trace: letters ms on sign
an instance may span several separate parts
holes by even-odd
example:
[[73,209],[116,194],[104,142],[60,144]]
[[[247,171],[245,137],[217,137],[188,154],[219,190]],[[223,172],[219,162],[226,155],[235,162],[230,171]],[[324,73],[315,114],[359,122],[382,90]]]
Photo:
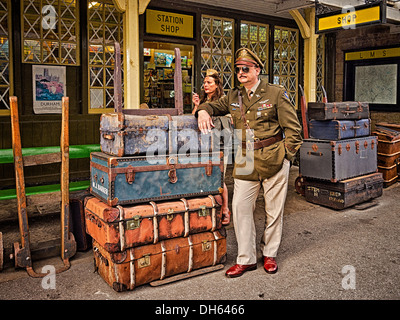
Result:
[[189,38],[193,38],[193,16],[162,11],[147,9],[146,12],[146,32],[148,33],[164,35],[172,36]]

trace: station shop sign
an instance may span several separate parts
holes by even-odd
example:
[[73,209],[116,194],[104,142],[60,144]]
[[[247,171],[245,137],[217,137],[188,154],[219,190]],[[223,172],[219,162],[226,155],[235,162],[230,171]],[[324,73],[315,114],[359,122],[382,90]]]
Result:
[[193,16],[189,15],[174,13],[170,12],[147,9],[146,12],[146,32],[148,33],[169,36],[189,38],[193,38],[194,34],[194,20]]
[[386,23],[386,3],[382,1],[371,4],[368,4],[354,7],[350,6],[347,6],[338,11],[334,11],[318,15],[316,15],[316,33],[320,33],[336,31],[350,29],[354,29],[361,26]]

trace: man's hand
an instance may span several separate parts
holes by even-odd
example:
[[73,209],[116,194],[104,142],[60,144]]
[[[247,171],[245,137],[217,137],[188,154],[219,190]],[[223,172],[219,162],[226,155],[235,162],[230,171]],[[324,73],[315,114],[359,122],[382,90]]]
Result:
[[211,130],[214,125],[210,116],[207,111],[203,110],[199,110],[201,111],[198,111],[198,127],[203,134],[207,134],[212,131]]

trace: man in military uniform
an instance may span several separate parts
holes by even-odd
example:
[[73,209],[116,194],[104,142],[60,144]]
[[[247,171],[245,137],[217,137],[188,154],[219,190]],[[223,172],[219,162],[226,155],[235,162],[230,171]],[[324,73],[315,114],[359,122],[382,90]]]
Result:
[[236,156],[233,175],[234,179],[234,192],[232,202],[234,228],[238,244],[237,264],[227,270],[226,277],[237,277],[246,272],[257,268],[256,247],[256,233],[253,215],[257,198],[261,185],[263,186],[266,216],[266,226],[261,242],[261,247],[264,259],[264,268],[267,273],[275,273],[278,267],[275,258],[281,241],[283,212],[287,191],[290,161],[302,144],[301,132],[302,128],[298,120],[295,109],[291,103],[285,90],[282,86],[271,84],[264,80],[259,80],[259,75],[263,65],[260,59],[251,51],[246,48],[241,48],[236,52],[235,69],[238,79],[242,86],[230,90],[227,95],[213,102],[207,102],[199,106],[197,113],[199,130],[205,134],[211,131],[213,124],[210,116],[220,116],[231,113],[236,131],[241,132],[242,144]]

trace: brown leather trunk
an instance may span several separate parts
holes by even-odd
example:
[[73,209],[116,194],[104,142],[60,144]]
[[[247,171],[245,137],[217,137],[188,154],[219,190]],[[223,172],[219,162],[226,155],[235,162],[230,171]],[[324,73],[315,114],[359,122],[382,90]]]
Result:
[[152,202],[145,204],[130,206],[121,206],[113,207],[109,206],[97,198],[91,198],[86,201],[85,207],[86,227],[87,233],[91,235],[100,245],[110,252],[120,252],[126,249],[147,244],[156,243],[163,240],[180,237],[186,237],[192,234],[207,231],[214,231],[222,228],[222,214],[220,209],[220,205],[222,200],[220,195],[214,196],[210,195],[206,197],[176,200],[177,201]]
[[185,238],[178,238],[166,240],[153,244],[128,249],[118,253],[111,253],[106,250],[93,239],[93,246],[95,261],[95,267],[102,278],[116,291],[132,290],[136,287],[157,280],[182,273],[190,272],[194,270],[219,264],[226,262],[226,239],[224,229],[212,232],[207,232],[191,235]]
[[378,153],[387,154],[393,154],[399,152],[400,152],[400,139],[391,141],[381,140],[378,137]]
[[307,201],[339,210],[347,208],[357,204],[359,204],[381,196],[382,195],[383,181],[381,173],[374,173],[366,175],[360,176],[334,183],[332,182],[309,178],[305,179],[305,197]]

